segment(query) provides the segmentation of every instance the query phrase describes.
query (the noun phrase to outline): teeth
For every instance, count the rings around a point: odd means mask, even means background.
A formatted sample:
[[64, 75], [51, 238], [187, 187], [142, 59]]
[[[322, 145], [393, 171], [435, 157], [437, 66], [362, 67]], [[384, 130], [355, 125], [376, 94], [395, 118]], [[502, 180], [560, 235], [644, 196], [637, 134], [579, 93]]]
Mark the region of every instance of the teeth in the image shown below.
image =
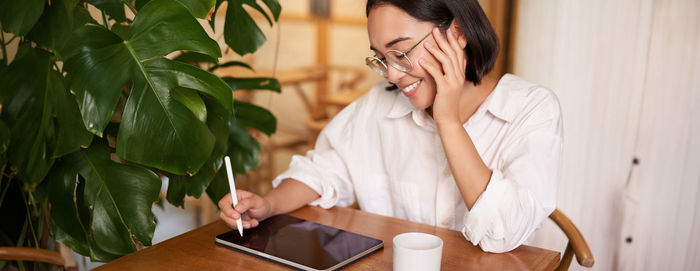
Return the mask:
[[403, 92], [407, 93], [415, 89], [417, 86], [422, 80], [419, 80], [405, 88], [402, 89]]

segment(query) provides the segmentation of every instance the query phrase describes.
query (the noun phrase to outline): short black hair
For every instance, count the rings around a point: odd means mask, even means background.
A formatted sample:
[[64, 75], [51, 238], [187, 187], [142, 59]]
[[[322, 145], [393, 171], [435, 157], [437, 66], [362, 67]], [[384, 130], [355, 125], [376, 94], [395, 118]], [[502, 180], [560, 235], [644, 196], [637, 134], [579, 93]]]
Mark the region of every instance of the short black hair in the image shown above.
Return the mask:
[[465, 74], [465, 79], [478, 85], [483, 77], [492, 70], [498, 54], [499, 45], [497, 36], [483, 10], [477, 0], [368, 0], [366, 7], [366, 15], [369, 16], [370, 11], [376, 7], [387, 4], [392, 5], [404, 11], [416, 19], [423, 21], [431, 22], [437, 25], [441, 25], [442, 30], [446, 30], [455, 18], [467, 40], [465, 51], [467, 59], [467, 64]]

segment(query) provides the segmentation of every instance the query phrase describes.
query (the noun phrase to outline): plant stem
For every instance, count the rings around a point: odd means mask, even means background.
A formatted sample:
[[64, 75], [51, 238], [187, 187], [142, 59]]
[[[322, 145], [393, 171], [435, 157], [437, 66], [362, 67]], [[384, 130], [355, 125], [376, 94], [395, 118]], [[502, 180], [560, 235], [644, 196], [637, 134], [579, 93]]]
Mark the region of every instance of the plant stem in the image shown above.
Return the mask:
[[106, 20], [106, 15], [104, 11], [101, 11], [102, 17], [104, 24], [105, 28], [108, 29], [109, 29], [109, 24], [107, 18]]
[[37, 238], [31, 219], [32, 221], [32, 216], [29, 208], [29, 204], [23, 191], [21, 194], [25, 204], [25, 207], [27, 214], [26, 218], [29, 224], [29, 230], [31, 231], [33, 239], [34, 239], [35, 247], [38, 248], [39, 248], [38, 238]]
[[34, 213], [36, 213], [40, 214], [39, 207], [39, 206], [36, 201], [34, 197], [33, 198], [33, 194], [28, 192], [27, 195], [30, 204], [33, 208]]
[[[4, 203], [4, 198], [11, 184], [11, 182], [12, 178], [8, 178], [7, 183], [3, 190], [1, 195], [0, 196], [0, 206], [1, 208], [3, 201]], [[4, 174], [5, 165], [3, 165], [3, 169], [2, 174]], [[1, 174], [0, 177], [2, 176]]]
[[[27, 220], [25, 220], [17, 242], [16, 241], [16, 246], [18, 247], [22, 247], [24, 244], [24, 240], [26, 235], [27, 225]], [[25, 271], [23, 261], [17, 261], [18, 266], [20, 270]]]

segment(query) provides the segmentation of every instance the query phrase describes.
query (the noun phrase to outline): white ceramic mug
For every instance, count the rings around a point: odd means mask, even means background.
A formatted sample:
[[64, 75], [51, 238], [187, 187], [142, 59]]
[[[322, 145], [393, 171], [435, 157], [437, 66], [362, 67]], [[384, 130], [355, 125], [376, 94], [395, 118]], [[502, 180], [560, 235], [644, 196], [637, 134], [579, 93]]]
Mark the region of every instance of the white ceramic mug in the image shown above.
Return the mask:
[[396, 235], [393, 239], [393, 271], [410, 271], [414, 270], [427, 271], [436, 271], [440, 270], [443, 243], [442, 239], [434, 235], [424, 233], [412, 232]]

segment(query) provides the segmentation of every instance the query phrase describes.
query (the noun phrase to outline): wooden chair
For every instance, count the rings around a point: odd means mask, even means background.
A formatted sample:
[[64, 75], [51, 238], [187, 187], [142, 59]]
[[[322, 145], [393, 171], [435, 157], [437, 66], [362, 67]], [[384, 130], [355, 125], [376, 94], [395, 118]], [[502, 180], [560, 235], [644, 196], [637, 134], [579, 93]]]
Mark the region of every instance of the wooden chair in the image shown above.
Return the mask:
[[[359, 84], [365, 79], [367, 72], [364, 67], [344, 66], [328, 66], [320, 68], [325, 72], [327, 82], [325, 88], [316, 91], [316, 96], [315, 103], [306, 103], [308, 114], [305, 120], [305, 124], [311, 133], [309, 140], [309, 147], [312, 149], [320, 132], [328, 123], [332, 118], [335, 113], [363, 95], [370, 89], [366, 88], [359, 88]], [[305, 100], [309, 100], [309, 97], [301, 97]]]
[[580, 232], [569, 218], [556, 208], [553, 213], [549, 216], [565, 234], [569, 240], [568, 244], [562, 257], [557, 271], [568, 270], [574, 255], [575, 255], [579, 265], [590, 268], [594, 265], [594, 258], [584, 238]]
[[47, 249], [30, 248], [22, 247], [0, 247], [0, 260], [13, 261], [24, 261], [48, 263], [55, 266], [62, 267], [66, 270], [77, 270], [77, 265], [70, 249], [59, 243], [57, 243], [60, 251], [55, 251]]

